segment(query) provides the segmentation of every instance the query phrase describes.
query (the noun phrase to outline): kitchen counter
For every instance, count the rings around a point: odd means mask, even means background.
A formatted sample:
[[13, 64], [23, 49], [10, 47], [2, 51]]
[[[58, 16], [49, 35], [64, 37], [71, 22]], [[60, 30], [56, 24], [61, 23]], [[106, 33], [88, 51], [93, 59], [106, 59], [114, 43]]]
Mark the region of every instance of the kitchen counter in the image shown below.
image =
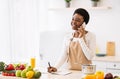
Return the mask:
[[[72, 71], [74, 70], [70, 71], [71, 72], [73, 72], [67, 75], [63, 75], [59, 74], [61, 75], [47, 73], [43, 73], [41, 77], [39, 78], [42, 79], [79, 79], [77, 78], [82, 79], [83, 74], [82, 73], [81, 71]], [[0, 75], [0, 79], [27, 79], [27, 78], [13, 77], [8, 76], [4, 76]]]
[[91, 60], [94, 61], [98, 61], [111, 62], [120, 62], [120, 57], [112, 56], [106, 56], [100, 57], [96, 56]]
[[115, 75], [120, 75], [120, 58], [115, 56], [109, 56], [97, 57], [97, 56], [92, 59], [92, 63], [96, 65], [96, 70], [101, 70], [107, 73], [111, 73]]
[[[100, 66], [101, 68], [103, 64], [103, 68], [100, 69], [105, 71], [107, 71], [105, 69], [107, 68], [107, 64], [108, 64], [108, 66], [113, 68], [117, 68], [117, 67], [116, 63], [119, 63], [120, 62], [120, 58], [115, 56], [109, 56], [99, 57], [95, 56], [92, 60], [92, 61], [96, 62], [94, 61], [98, 62], [98, 65], [95, 63], [97, 66], [99, 70], [100, 68], [99, 69], [99, 64], [102, 64]], [[41, 77], [39, 78], [42, 79], [79, 79], [77, 78], [82, 79], [83, 74], [82, 73], [81, 71], [78, 71], [68, 70], [73, 73], [66, 75], [58, 75], [54, 74], [46, 73], [43, 72]], [[0, 79], [27, 79], [25, 78], [16, 77], [4, 76], [0, 75]], [[106, 63], [108, 62], [114, 62], [114, 64], [113, 65], [110, 63]], [[44, 70], [40, 69], [40, 71], [47, 71], [43, 69]], [[62, 70], [62, 72], [65, 71], [67, 70]], [[115, 67], [111, 67], [113, 66], [116, 65]]]

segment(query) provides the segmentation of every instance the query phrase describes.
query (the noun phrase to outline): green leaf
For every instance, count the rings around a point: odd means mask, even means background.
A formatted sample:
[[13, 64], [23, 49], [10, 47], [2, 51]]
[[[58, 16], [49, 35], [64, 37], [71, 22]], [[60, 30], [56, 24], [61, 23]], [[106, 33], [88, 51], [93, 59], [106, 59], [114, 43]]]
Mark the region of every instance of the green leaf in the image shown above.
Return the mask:
[[72, 0], [65, 0], [66, 2], [70, 2]]
[[101, 0], [90, 0], [92, 1], [96, 1], [97, 2]]

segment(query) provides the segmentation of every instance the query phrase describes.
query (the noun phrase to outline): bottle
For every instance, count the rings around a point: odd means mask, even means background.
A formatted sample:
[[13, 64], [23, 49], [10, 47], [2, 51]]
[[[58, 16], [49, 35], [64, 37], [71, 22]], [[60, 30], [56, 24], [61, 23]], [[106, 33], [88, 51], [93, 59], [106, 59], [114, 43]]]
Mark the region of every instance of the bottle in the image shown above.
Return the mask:
[[34, 57], [33, 56], [30, 60], [30, 64], [32, 68], [35, 68], [36, 64], [36, 58]]
[[96, 50], [96, 54], [99, 54], [100, 51], [97, 45]]

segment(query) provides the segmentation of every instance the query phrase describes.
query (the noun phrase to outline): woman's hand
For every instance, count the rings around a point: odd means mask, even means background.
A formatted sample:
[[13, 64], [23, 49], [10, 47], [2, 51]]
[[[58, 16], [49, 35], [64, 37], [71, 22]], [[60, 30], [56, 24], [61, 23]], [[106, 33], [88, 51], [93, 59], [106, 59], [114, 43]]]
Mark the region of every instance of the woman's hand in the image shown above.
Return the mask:
[[80, 38], [84, 36], [85, 34], [85, 30], [82, 25], [81, 28], [78, 28], [79, 36], [78, 37]]
[[82, 25], [81, 28], [77, 28], [79, 29], [75, 31], [73, 37], [80, 38], [84, 36], [85, 34], [85, 30]]
[[54, 67], [48, 67], [48, 71], [49, 73], [54, 72], [56, 72], [58, 70]]

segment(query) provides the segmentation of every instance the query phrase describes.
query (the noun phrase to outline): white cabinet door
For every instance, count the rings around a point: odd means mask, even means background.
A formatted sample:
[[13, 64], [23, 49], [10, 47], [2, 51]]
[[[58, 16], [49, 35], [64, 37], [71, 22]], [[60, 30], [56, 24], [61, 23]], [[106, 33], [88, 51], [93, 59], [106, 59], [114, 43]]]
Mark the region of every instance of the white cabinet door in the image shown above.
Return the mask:
[[92, 61], [94, 65], [95, 63], [96, 67], [96, 70], [101, 70], [105, 72], [106, 72], [106, 62], [100, 61]]
[[120, 62], [107, 62], [106, 69], [107, 74], [108, 73], [112, 73], [118, 75], [120, 75]]
[[107, 67], [105, 68], [112, 69], [119, 69], [120, 71], [120, 62], [107, 62]]
[[94, 65], [95, 63], [96, 66], [96, 70], [101, 70], [105, 72], [106, 73], [111, 73], [115, 75], [120, 75], [120, 62], [112, 62], [108, 61], [110, 62], [106, 61], [92, 61]]

